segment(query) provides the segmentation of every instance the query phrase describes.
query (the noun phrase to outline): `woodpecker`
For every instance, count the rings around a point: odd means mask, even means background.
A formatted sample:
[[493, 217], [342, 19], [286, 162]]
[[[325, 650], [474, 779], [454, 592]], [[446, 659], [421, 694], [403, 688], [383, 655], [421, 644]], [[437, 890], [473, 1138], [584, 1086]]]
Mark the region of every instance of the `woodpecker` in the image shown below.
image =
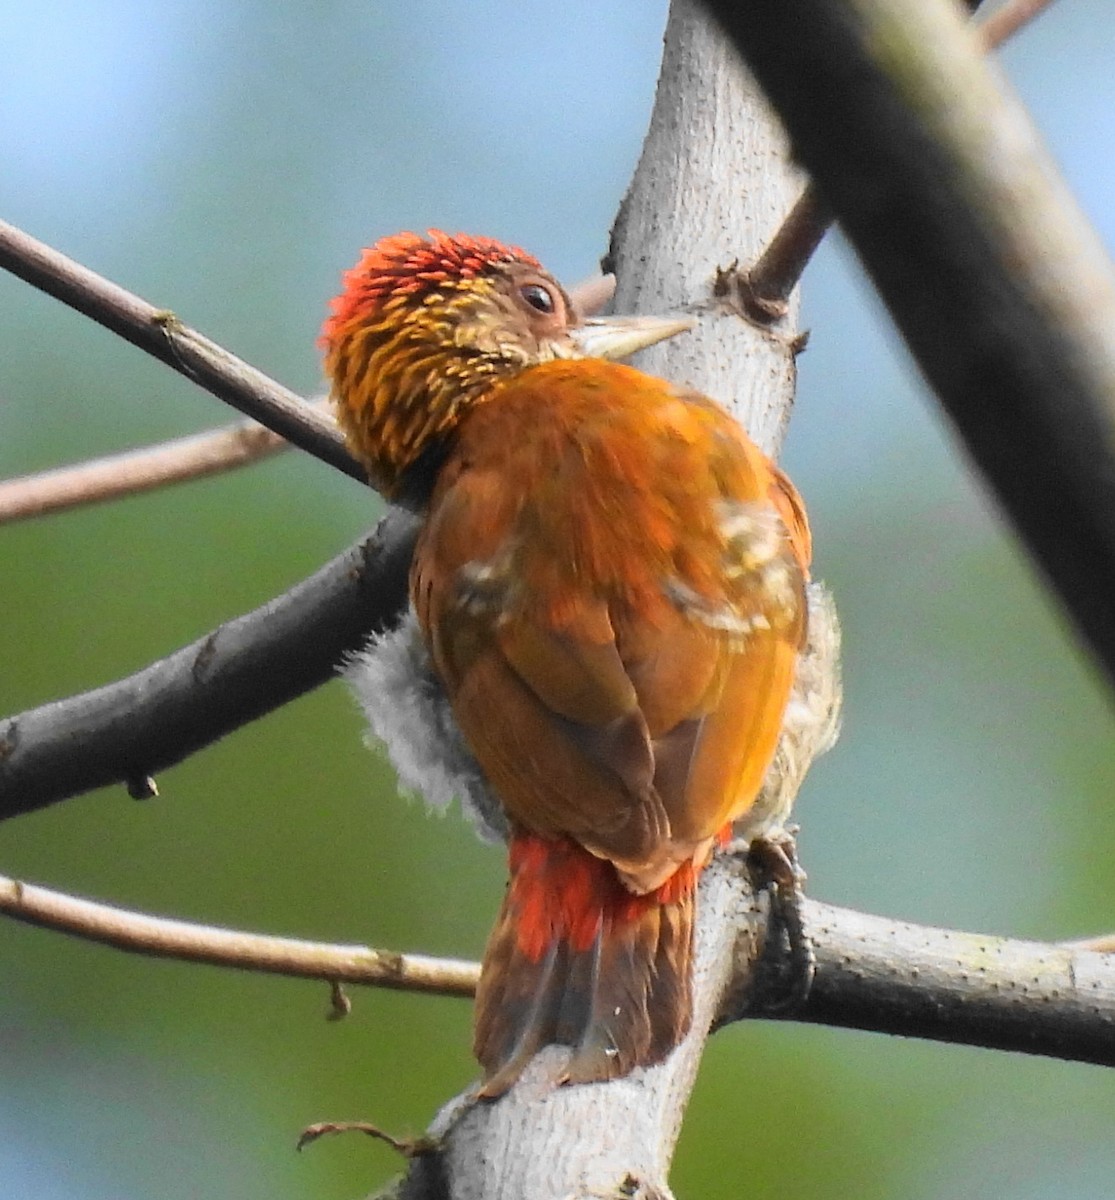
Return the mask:
[[375, 488], [423, 517], [410, 577], [410, 611], [400, 628], [357, 656], [348, 673], [400, 767], [402, 781], [443, 800], [453, 792], [474, 802], [482, 828], [508, 839], [510, 881], [484, 956], [476, 1004], [474, 1048], [484, 1073], [481, 1096], [496, 1097], [511, 1087], [536, 1053], [548, 1044], [567, 1047], [558, 1082], [598, 1082], [662, 1060], [690, 1029], [696, 880], [717, 846], [734, 837], [781, 844], [800, 776], [836, 736], [838, 627], [826, 592], [809, 581], [811, 542], [805, 507], [790, 481], [725, 410], [708, 398], [612, 360], [687, 328], [689, 322], [654, 318], [585, 320], [560, 285], [529, 253], [490, 239], [432, 231], [380, 239], [345, 276], [320, 337], [339, 422]]

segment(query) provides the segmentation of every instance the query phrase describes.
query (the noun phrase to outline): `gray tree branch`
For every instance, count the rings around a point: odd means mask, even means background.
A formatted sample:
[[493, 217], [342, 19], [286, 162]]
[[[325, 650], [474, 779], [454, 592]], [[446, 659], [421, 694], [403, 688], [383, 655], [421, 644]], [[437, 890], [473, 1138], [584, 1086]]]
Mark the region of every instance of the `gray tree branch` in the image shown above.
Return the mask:
[[[755, 264], [740, 279], [740, 297], [748, 311], [758, 320], [764, 322], [781, 317], [787, 298], [835, 219], [813, 183], [809, 183], [779, 229]], [[1034, 19], [1051, 4], [1051, 0], [1012, 0], [976, 26], [981, 43], [987, 51], [995, 49]], [[975, 9], [980, 0], [967, 0], [968, 7]]]
[[253, 420], [142, 448], [0, 481], [0, 524], [22, 520], [131, 495], [237, 468], [290, 448], [291, 443]]
[[202, 925], [121, 909], [0, 875], [0, 913], [22, 923], [56, 931], [142, 955], [329, 982], [333, 984], [349, 983], [450, 996], [471, 996], [475, 991], [480, 967], [466, 961], [386, 951], [360, 945], [338, 945]]
[[403, 608], [417, 522], [409, 514], [393, 509], [369, 538], [355, 545], [292, 590], [121, 681], [0, 720], [0, 819], [34, 810], [96, 787], [125, 782], [142, 795], [146, 780], [235, 729], [330, 679], [344, 654], [360, 646], [370, 634], [394, 624]]
[[869, 272], [911, 350], [1030, 552], [1110, 679], [1115, 677], [1115, 339], [1115, 280], [1107, 254], [1062, 184], [1021, 105], [948, 0], [706, 0], [779, 109], [801, 157]]
[[[722, 953], [717, 929], [736, 930], [735, 957], [726, 975], [716, 975], [721, 995], [713, 1027], [741, 1019], [786, 1019], [973, 1045], [1110, 1066], [1115, 1065], [1115, 957], [1076, 945], [1038, 943], [920, 926], [806, 900], [802, 916], [817, 953], [816, 975], [806, 1004], [788, 1017], [780, 1008], [792, 966], [782, 938], [771, 938], [765, 902], [756, 898], [740, 861], [722, 856], [710, 870], [700, 892], [703, 911], [698, 951], [703, 970]], [[613, 1083], [545, 1093], [524, 1084], [510, 1101], [476, 1107], [465, 1094], [448, 1104], [429, 1129], [433, 1143], [389, 1194], [404, 1199], [562, 1195], [551, 1181], [581, 1187], [564, 1195], [661, 1197], [691, 1064], [664, 1089], [668, 1068], [656, 1068]], [[707, 978], [699, 995], [704, 1004], [714, 993]]]
[[[1042, 943], [917, 925], [806, 900], [803, 916], [818, 959], [815, 980], [805, 1007], [789, 1015], [796, 1020], [1115, 1066], [1115, 956], [1099, 952], [1088, 944]], [[786, 1016], [771, 1009], [781, 991], [762, 981], [750, 996], [738, 993], [727, 1002], [721, 1019]], [[777, 950], [770, 967], [775, 976], [787, 966]]]

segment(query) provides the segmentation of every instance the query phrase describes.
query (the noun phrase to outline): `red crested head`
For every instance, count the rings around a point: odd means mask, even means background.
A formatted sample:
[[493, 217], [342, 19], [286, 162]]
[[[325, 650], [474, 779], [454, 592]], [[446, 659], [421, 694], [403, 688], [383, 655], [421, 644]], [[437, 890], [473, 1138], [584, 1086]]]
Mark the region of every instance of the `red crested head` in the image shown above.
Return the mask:
[[319, 347], [328, 353], [340, 331], [354, 319], [374, 317], [392, 298], [402, 297], [415, 304], [423, 293], [451, 284], [467, 282], [508, 264], [516, 263], [540, 271], [542, 265], [524, 250], [492, 239], [461, 234], [452, 235], [431, 228], [424, 237], [408, 231], [385, 237], [363, 251], [360, 261], [342, 275], [342, 290], [330, 303], [330, 314], [322, 326]]
[[409, 232], [386, 237], [364, 251], [356, 266], [344, 273], [342, 291], [332, 302], [319, 339], [337, 408], [337, 417], [354, 452], [367, 463], [371, 480], [390, 497], [414, 486], [412, 467], [448, 438], [462, 414], [492, 390], [497, 381], [533, 363], [574, 354], [569, 331], [578, 319], [567, 295], [531, 254], [492, 239], [430, 230], [425, 237]]
[[429, 467], [471, 408], [496, 396], [501, 382], [542, 363], [594, 354], [625, 354], [684, 328], [686, 323], [658, 321], [649, 337], [644, 322], [633, 332], [632, 322], [612, 322], [610, 327], [591, 328], [584, 323], [568, 295], [529, 253], [492, 239], [430, 230], [425, 237], [408, 232], [379, 239], [343, 277], [342, 291], [332, 302], [320, 339], [338, 419], [355, 454], [366, 463], [371, 481], [390, 497], [424, 497]]

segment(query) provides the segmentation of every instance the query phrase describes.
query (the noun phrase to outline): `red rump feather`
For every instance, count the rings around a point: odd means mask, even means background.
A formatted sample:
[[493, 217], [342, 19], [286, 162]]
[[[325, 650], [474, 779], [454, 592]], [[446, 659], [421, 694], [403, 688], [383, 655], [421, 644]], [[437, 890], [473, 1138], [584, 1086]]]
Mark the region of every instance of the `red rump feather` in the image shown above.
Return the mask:
[[327, 351], [337, 333], [354, 318], [370, 316], [388, 299], [394, 296], [412, 296], [451, 282], [467, 281], [483, 274], [497, 264], [519, 262], [541, 270], [541, 264], [524, 250], [492, 239], [461, 234], [450, 235], [431, 228], [425, 237], [411, 232], [384, 237], [364, 251], [357, 265], [342, 274], [342, 290], [330, 303], [330, 315], [324, 323], [318, 342], [319, 348]]
[[520, 950], [532, 961], [537, 963], [556, 938], [566, 942], [575, 954], [590, 950], [605, 921], [627, 926], [637, 922], [648, 909], [676, 902], [695, 887], [695, 872], [691, 862], [684, 863], [663, 885], [644, 895], [635, 895], [622, 885], [612, 864], [591, 854], [571, 839], [547, 839], [523, 834], [512, 839], [509, 852], [510, 884], [509, 904], [518, 914], [517, 933]]

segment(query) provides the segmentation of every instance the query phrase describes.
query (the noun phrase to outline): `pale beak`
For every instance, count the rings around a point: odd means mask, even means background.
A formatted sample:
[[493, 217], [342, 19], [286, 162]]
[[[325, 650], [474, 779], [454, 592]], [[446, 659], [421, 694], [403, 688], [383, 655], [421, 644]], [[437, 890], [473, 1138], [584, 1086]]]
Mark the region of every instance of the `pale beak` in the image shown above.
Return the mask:
[[568, 331], [575, 344], [584, 356], [608, 359], [621, 359], [674, 335], [692, 329], [696, 323], [694, 319], [686, 317], [633, 316], [618, 317], [587, 318], [578, 326]]

